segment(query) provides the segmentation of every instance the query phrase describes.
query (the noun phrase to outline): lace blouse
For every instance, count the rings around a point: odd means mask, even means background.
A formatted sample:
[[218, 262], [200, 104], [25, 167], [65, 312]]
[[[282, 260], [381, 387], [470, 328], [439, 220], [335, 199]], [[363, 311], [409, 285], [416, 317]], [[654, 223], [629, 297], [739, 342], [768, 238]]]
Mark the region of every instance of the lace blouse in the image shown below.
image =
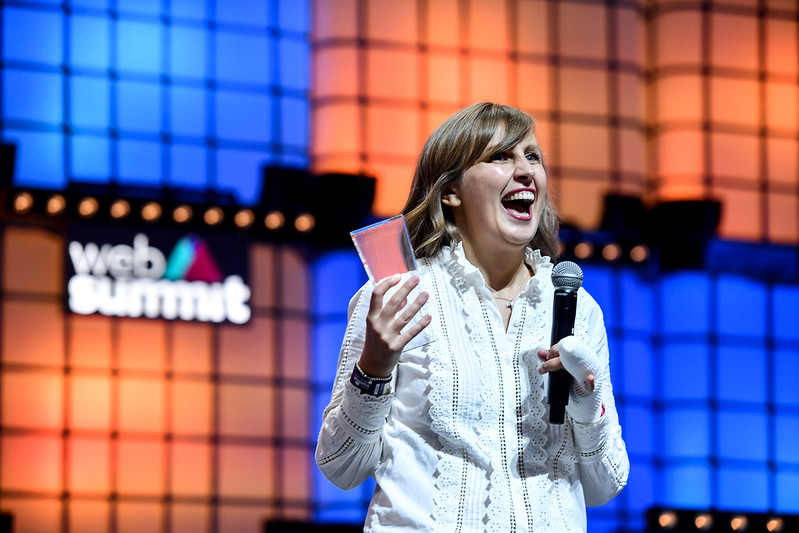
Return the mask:
[[373, 475], [376, 485], [363, 531], [511, 532], [586, 531], [585, 505], [602, 505], [618, 493], [626, 483], [629, 464], [611, 388], [606, 333], [600, 308], [584, 289], [579, 290], [575, 333], [601, 356], [604, 367], [596, 378], [603, 396], [604, 413], [595, 424], [579, 424], [567, 416], [563, 425], [550, 425], [545, 397], [546, 377], [537, 373], [539, 348], [550, 348], [553, 292], [550, 259], [528, 249], [525, 258], [535, 273], [515, 303], [507, 330], [480, 271], [465, 259], [461, 246], [445, 247], [437, 257], [418, 261], [420, 282], [408, 300], [424, 289], [431, 297], [415, 319], [429, 313], [433, 322], [405, 347], [393, 375], [392, 386], [380, 398], [363, 394], [348, 381], [363, 346], [366, 316], [373, 284], [368, 282], [351, 300], [348, 326], [340, 354], [332, 398], [325, 412], [316, 452], [316, 462], [325, 475], [340, 488], [351, 489]]

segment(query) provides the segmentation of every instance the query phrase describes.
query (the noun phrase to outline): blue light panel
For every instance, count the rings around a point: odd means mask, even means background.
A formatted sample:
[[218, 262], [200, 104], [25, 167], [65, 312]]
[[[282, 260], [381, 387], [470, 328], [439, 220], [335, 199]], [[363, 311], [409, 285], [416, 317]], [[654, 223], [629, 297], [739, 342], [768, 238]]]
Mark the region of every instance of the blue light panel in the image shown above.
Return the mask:
[[718, 483], [719, 489], [719, 495], [716, 504], [717, 509], [736, 511], [764, 511], [769, 509], [768, 488], [769, 483], [767, 470], [762, 467], [753, 468], [736, 467], [732, 468], [722, 468], [719, 473]]
[[107, 155], [110, 150], [110, 141], [105, 137], [90, 135], [73, 135], [70, 140], [70, 148], [72, 155], [70, 173], [76, 180], [100, 183], [105, 183], [111, 170], [110, 163]]
[[117, 94], [117, 100], [119, 107], [117, 118], [119, 128], [124, 131], [139, 133], [150, 133], [154, 134], [159, 133], [163, 114], [161, 109], [160, 88], [157, 84], [130, 81], [121, 81], [116, 84]]
[[799, 406], [799, 394], [796, 387], [796, 376], [799, 376], [799, 349], [793, 350], [777, 350], [773, 353], [774, 365], [774, 372], [773, 387], [774, 401], [779, 405], [795, 407]]
[[273, 81], [270, 76], [271, 70], [269, 54], [269, 41], [265, 35], [250, 35], [224, 31], [219, 31], [216, 35], [216, 79], [221, 82], [248, 83], [259, 85], [267, 85]]
[[[63, 56], [62, 39], [63, 41], [62, 19], [59, 13], [39, 10], [8, 7], [3, 10], [2, 42], [4, 58], [11, 60], [28, 61], [41, 64], [57, 66], [61, 63]], [[32, 28], [37, 28], [36, 32], [29, 31]]]
[[[70, 119], [72, 124], [76, 129], [91, 128], [99, 135], [107, 136], [105, 131], [99, 131], [109, 127], [110, 123], [111, 99], [111, 84], [108, 79], [89, 76], [76, 75], [69, 78], [70, 112]], [[96, 156], [104, 155], [107, 159], [107, 152], [96, 152]], [[90, 157], [90, 153], [85, 155]]]
[[710, 303], [710, 281], [705, 274], [696, 272], [674, 274], [664, 278], [661, 287], [663, 331], [664, 334], [704, 333], [708, 331], [712, 317]]
[[170, 160], [171, 168], [169, 180], [170, 185], [177, 187], [185, 186], [192, 188], [202, 188], [207, 182], [207, 169], [206, 150], [202, 145], [174, 144], [170, 147]]
[[756, 280], [735, 276], [721, 276], [716, 289], [718, 297], [718, 329], [720, 334], [761, 338], [766, 335], [766, 320], [768, 316], [766, 302], [767, 288], [763, 283]]
[[310, 11], [308, 2], [253, 2], [129, 0], [78, 0], [64, 8], [60, 3], [18, 1], [14, 7], [3, 7], [2, 106], [3, 139], [18, 145], [15, 184], [64, 188], [71, 180], [157, 185], [180, 185], [232, 192], [239, 202], [251, 204], [259, 199], [261, 165], [268, 162], [288, 163], [301, 168], [308, 167], [309, 56]]
[[116, 26], [117, 37], [116, 41], [117, 57], [117, 66], [122, 73], [149, 74], [155, 76], [161, 73], [162, 42], [161, 37], [161, 25], [155, 22], [149, 23], [121, 19]]
[[718, 429], [720, 437], [718, 441], [718, 456], [722, 459], [732, 459], [754, 461], [760, 461], [764, 467], [768, 456], [768, 418], [765, 410], [746, 412], [738, 410], [725, 410], [718, 412]]
[[799, 286], [795, 285], [792, 286], [783, 284], [779, 284], [774, 287], [772, 295], [773, 297], [773, 309], [772, 313], [774, 324], [774, 335], [777, 340], [784, 340], [799, 341], [799, 306], [796, 305], [799, 300]]
[[779, 470], [776, 474], [776, 490], [777, 494], [775, 506], [776, 512], [792, 513], [796, 514], [799, 513], [799, 468], [794, 466], [790, 469]]
[[661, 377], [664, 400], [704, 400], [710, 397], [710, 384], [709, 347], [704, 344], [675, 343], [664, 346], [662, 351], [663, 365]]
[[105, 18], [76, 14], [68, 18], [69, 36], [69, 50], [68, 59], [73, 68], [88, 69], [108, 69], [111, 63], [111, 21]]
[[60, 74], [48, 72], [40, 72], [6, 69], [3, 73], [3, 107], [6, 119], [14, 119], [31, 123], [31, 129], [38, 129], [49, 126], [54, 128], [62, 122], [63, 116], [63, 80]]
[[191, 87], [183, 87], [173, 86], [169, 92], [169, 106], [170, 112], [168, 117], [169, 125], [169, 130], [173, 135], [188, 136], [201, 140], [206, 133], [210, 133], [207, 128], [208, 107], [206, 103], [208, 96], [207, 92], [201, 88]]
[[[718, 351], [718, 367], [715, 373], [716, 385], [719, 400], [730, 402], [748, 402], [761, 405], [768, 400], [767, 358], [772, 357], [762, 345], [754, 345], [742, 346], [738, 344], [719, 346]], [[754, 364], [758, 361], [763, 364]]]
[[207, 56], [206, 45], [207, 32], [200, 27], [185, 27], [177, 24], [169, 27], [169, 73], [177, 80], [184, 78], [203, 79], [206, 75]]
[[118, 142], [119, 158], [119, 178], [120, 182], [133, 185], [148, 186], [157, 186], [162, 184], [161, 173], [162, 168], [161, 153], [161, 144], [154, 141], [147, 141], [124, 139]]
[[778, 413], [775, 417], [775, 460], [781, 463], [788, 463], [799, 466], [799, 425], [799, 412], [792, 414], [782, 414]]
[[654, 368], [655, 361], [651, 342], [646, 339], [628, 338], [617, 344], [617, 348], [611, 352], [611, 369], [620, 368], [624, 370], [621, 380], [614, 381], [614, 387], [616, 391], [630, 397], [651, 399], [658, 395], [656, 384], [662, 381], [661, 373]]
[[710, 454], [711, 424], [711, 417], [709, 411], [701, 407], [691, 408], [675, 408], [668, 408], [662, 415], [663, 451], [665, 457], [669, 459], [704, 458]]
[[706, 463], [699, 463], [668, 467], [662, 477], [664, 505], [676, 507], [705, 509], [713, 506], [713, 499], [711, 495], [711, 471]]

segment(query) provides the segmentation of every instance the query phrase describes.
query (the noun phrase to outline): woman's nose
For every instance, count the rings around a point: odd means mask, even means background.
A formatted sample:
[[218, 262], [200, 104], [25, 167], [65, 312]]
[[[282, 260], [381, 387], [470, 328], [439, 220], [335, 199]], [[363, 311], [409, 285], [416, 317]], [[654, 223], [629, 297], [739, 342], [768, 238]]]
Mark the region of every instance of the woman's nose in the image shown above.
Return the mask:
[[525, 156], [515, 158], [514, 173], [514, 178], [520, 181], [525, 180], [532, 180], [534, 173], [534, 169], [533, 165]]

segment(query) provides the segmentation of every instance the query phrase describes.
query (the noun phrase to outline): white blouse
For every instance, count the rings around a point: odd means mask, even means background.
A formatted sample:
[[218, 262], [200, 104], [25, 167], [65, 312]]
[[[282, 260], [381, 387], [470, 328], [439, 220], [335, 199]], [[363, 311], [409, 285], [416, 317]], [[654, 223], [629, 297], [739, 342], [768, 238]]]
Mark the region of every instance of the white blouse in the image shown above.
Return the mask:
[[595, 379], [603, 398], [604, 413], [595, 424], [579, 424], [567, 416], [563, 425], [550, 425], [545, 397], [546, 377], [537, 373], [539, 348], [549, 348], [554, 290], [551, 280], [552, 263], [537, 251], [526, 250], [526, 261], [536, 272], [514, 304], [507, 333], [500, 314], [479, 270], [465, 259], [461, 246], [446, 247], [436, 258], [419, 260], [420, 283], [407, 300], [423, 289], [431, 296], [416, 319], [429, 313], [433, 322], [405, 347], [394, 373], [392, 385], [380, 398], [363, 394], [348, 381], [363, 346], [366, 316], [373, 284], [368, 282], [352, 299], [331, 402], [325, 410], [315, 460], [325, 475], [340, 488], [351, 489], [373, 475], [376, 485], [363, 531], [509, 532], [514, 531], [560, 532], [587, 531], [585, 505], [601, 505], [616, 495], [626, 484], [629, 463], [614, 402], [609, 372], [607, 338], [600, 307], [584, 289], [580, 288], [574, 334], [599, 354], [604, 366]]

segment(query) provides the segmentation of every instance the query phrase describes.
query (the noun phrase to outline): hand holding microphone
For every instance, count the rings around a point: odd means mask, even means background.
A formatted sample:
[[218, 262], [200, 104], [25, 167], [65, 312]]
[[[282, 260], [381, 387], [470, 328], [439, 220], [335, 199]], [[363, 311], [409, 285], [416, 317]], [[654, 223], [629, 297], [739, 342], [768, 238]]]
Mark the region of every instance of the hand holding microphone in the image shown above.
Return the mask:
[[569, 380], [572, 391], [571, 399], [567, 399], [566, 410], [576, 422], [585, 423], [595, 422], [601, 415], [602, 405], [602, 396], [595, 378], [600, 370], [600, 363], [598, 355], [584, 342], [573, 336], [569, 336], [559, 341], [553, 355], [558, 356], [563, 367], [559, 372], [566, 372], [575, 379]]
[[[579, 266], [572, 262], [567, 261], [557, 264], [553, 270], [552, 279], [555, 290], [553, 306], [553, 320], [551, 341], [552, 351], [540, 350], [538, 355], [546, 362], [538, 370], [542, 373], [549, 372], [549, 384], [547, 392], [547, 402], [550, 406], [550, 423], [563, 424], [567, 408], [574, 421], [587, 423], [595, 421], [601, 414], [601, 394], [595, 390], [595, 377], [599, 369], [598, 356], [583, 342], [573, 336], [577, 302], [577, 292], [582, 283], [583, 275]], [[574, 379], [578, 379], [572, 404], [569, 406], [569, 395]], [[559, 361], [550, 363], [555, 357]]]

